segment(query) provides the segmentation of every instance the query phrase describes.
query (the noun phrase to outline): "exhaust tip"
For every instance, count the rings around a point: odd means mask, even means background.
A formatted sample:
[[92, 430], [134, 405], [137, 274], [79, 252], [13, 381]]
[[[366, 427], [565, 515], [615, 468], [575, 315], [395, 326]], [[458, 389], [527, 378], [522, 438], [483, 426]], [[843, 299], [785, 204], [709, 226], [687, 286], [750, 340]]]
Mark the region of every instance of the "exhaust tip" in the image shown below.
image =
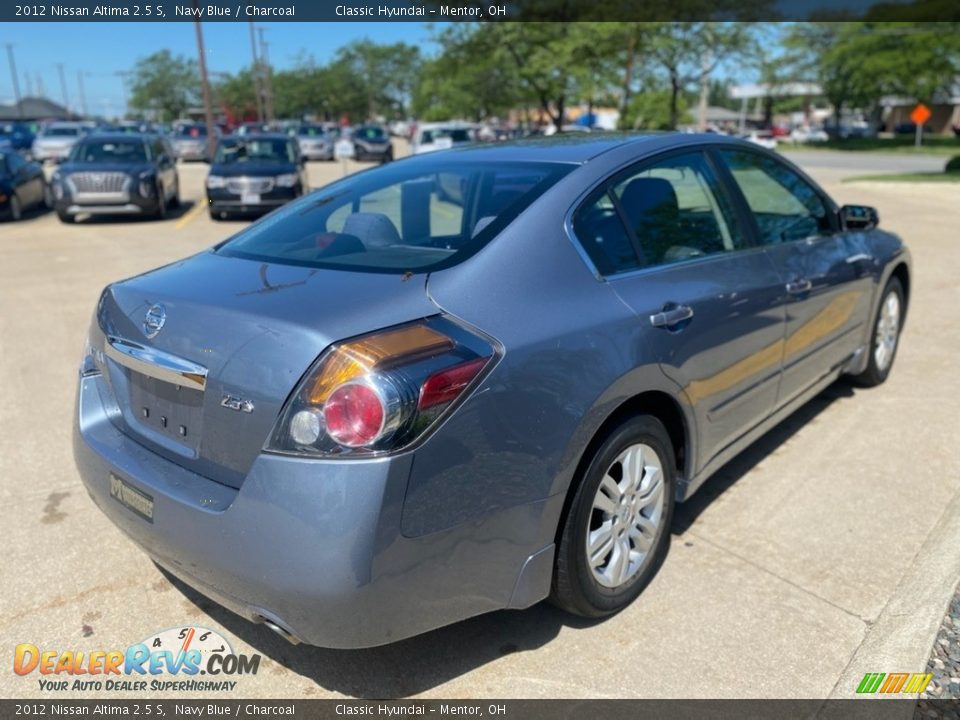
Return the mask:
[[274, 621], [262, 616], [257, 616], [256, 620], [275, 633], [283, 638], [293, 645], [300, 645], [302, 641], [294, 634]]

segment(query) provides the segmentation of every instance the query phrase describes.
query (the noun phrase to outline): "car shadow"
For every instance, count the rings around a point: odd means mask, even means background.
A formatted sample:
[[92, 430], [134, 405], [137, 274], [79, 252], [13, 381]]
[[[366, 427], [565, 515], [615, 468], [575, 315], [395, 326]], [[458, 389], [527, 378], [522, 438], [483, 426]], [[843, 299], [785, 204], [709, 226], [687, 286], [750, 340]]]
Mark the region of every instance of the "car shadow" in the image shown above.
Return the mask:
[[[411, 638], [381, 647], [357, 650], [335, 650], [302, 645], [294, 646], [264, 626], [252, 623], [217, 604], [158, 566], [165, 578], [193, 604], [221, 626], [263, 655], [326, 690], [364, 699], [404, 698], [429, 690], [511, 653], [532, 651], [552, 641], [563, 628], [586, 629], [607, 621], [611, 617], [593, 620], [576, 617], [544, 601], [526, 610], [503, 610], [479, 616]], [[694, 497], [676, 508], [671, 529], [673, 536], [685, 532], [709, 504], [836, 401], [854, 395], [852, 384], [841, 380], [825, 390], [759, 439], [715, 474]], [[664, 553], [654, 571], [654, 576], [669, 553]], [[310, 686], [303, 693], [309, 696]]]
[[526, 610], [504, 610], [482, 615], [411, 638], [380, 647], [355, 650], [339, 650], [291, 644], [262, 625], [252, 623], [215, 603], [158, 566], [165, 578], [189, 600], [217, 623], [261, 654], [328, 691], [365, 699], [403, 698], [431, 689], [509, 654], [534, 650], [552, 641], [563, 627], [584, 628], [600, 622], [582, 619], [568, 614], [544, 601]]
[[167, 216], [162, 220], [149, 215], [131, 215], [127, 214], [109, 215], [80, 215], [81, 219], [74, 222], [80, 225], [102, 225], [132, 223], [159, 222], [165, 223], [178, 220], [192, 210], [198, 202], [194, 200], [181, 199], [179, 206], [167, 209]]
[[833, 383], [770, 430], [719, 469], [689, 500], [676, 506], [672, 524], [672, 532], [676, 535], [684, 534], [691, 527], [702, 512], [717, 498], [784, 444], [795, 434], [839, 399], [852, 397], [856, 390], [851, 382], [844, 378]]

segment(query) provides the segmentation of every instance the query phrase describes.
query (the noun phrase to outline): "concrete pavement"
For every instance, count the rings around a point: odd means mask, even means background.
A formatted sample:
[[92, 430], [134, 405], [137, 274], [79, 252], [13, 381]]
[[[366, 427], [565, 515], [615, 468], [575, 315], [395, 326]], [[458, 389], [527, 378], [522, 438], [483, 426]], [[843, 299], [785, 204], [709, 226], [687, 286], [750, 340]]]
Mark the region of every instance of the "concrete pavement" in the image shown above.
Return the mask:
[[[877, 205], [884, 225], [908, 238], [916, 261], [908, 323], [894, 370], [886, 385], [869, 391], [836, 384], [729, 464], [678, 512], [669, 557], [642, 597], [620, 615], [595, 624], [576, 620], [544, 604], [522, 612], [498, 612], [383, 648], [350, 652], [291, 646], [262, 627], [249, 624], [163, 576], [92, 504], [79, 482], [71, 458], [70, 431], [77, 362], [98, 293], [106, 283], [197, 252], [243, 225], [216, 222], [189, 207], [168, 222], [99, 221], [64, 227], [49, 213], [0, 227], [0, 516], [7, 539], [1, 567], [0, 651], [11, 657], [15, 643], [30, 642], [51, 649], [120, 649], [164, 628], [197, 624], [221, 631], [238, 651], [264, 654], [259, 674], [240, 679], [236, 697], [412, 696], [463, 697], [819, 697], [851, 695], [864, 672], [922, 671], [944, 609], [960, 575], [960, 453], [956, 438], [960, 378], [955, 371], [960, 341], [960, 248], [955, 241], [960, 212], [953, 186], [839, 183], [837, 172], [818, 168], [814, 153], [797, 154], [796, 160], [820, 177], [838, 201]], [[0, 696], [43, 697], [35, 675], [23, 678], [0, 672]], [[199, 201], [205, 165], [180, 166], [185, 200]], [[341, 175], [339, 164], [311, 164], [315, 186]]]

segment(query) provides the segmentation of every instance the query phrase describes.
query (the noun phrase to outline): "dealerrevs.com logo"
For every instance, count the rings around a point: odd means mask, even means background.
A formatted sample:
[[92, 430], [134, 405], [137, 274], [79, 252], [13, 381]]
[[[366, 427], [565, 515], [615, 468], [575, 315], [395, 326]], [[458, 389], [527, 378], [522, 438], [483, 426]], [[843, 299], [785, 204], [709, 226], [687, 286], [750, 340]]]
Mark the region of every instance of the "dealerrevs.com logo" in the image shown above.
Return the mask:
[[233, 677], [257, 674], [261, 658], [259, 654], [236, 654], [227, 640], [217, 632], [202, 627], [188, 626], [164, 630], [124, 649], [82, 651], [46, 649], [30, 643], [17, 644], [14, 654], [14, 672], [21, 676], [40, 675], [37, 679], [40, 690], [50, 692], [100, 691], [139, 692], [231, 692], [239, 683]]

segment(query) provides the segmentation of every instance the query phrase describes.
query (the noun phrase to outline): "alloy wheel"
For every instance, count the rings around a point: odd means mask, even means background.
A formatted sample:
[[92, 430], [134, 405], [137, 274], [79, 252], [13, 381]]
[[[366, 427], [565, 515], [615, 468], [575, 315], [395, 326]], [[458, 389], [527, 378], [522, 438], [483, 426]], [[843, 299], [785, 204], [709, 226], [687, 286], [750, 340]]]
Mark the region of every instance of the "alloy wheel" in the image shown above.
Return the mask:
[[594, 498], [585, 540], [588, 565], [595, 580], [606, 588], [618, 588], [636, 576], [648, 561], [659, 532], [666, 502], [662, 461], [654, 449], [646, 444], [639, 443], [630, 446], [620, 453], [605, 473]]
[[878, 369], [884, 371], [888, 368], [892, 361], [898, 339], [900, 320], [900, 300], [896, 292], [889, 292], [881, 307], [877, 323], [875, 335], [874, 358]]

